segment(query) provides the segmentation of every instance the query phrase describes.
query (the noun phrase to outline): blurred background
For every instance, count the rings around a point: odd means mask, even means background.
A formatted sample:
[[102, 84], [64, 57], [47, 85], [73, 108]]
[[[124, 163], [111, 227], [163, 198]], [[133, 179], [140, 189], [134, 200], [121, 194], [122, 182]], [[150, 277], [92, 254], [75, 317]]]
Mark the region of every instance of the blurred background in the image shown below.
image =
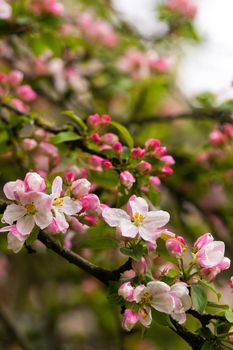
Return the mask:
[[[149, 138], [159, 138], [176, 161], [173, 175], [168, 177], [165, 173], [154, 204], [161, 198], [161, 207], [172, 214], [171, 227], [176, 233], [181, 234], [191, 243], [202, 233], [211, 232], [217, 239], [226, 241], [226, 256], [233, 257], [232, 237], [233, 217], [232, 201], [233, 197], [233, 157], [232, 129], [226, 127], [231, 122], [233, 103], [233, 43], [232, 39], [233, 25], [232, 17], [233, 3], [228, 0], [206, 0], [192, 1], [195, 11], [183, 11], [173, 12], [166, 7], [169, 1], [143, 0], [95, 0], [64, 0], [59, 2], [62, 6], [62, 14], [49, 13], [48, 9], [37, 10], [44, 1], [13, 0], [6, 2], [12, 7], [12, 15], [8, 23], [0, 23], [0, 64], [1, 72], [17, 69], [24, 73], [25, 80], [37, 92], [37, 97], [24, 106], [14, 104], [24, 112], [37, 111], [49, 125], [61, 126], [66, 120], [61, 114], [63, 109], [72, 109], [83, 118], [92, 113], [109, 114], [128, 128], [134, 136], [138, 145], [142, 145]], [[143, 337], [139, 328], [128, 334], [121, 329], [119, 308], [110, 303], [101, 284], [45, 249], [39, 241], [33, 243], [34, 253], [26, 248], [16, 255], [7, 249], [6, 237], [1, 233], [0, 278], [0, 349], [9, 350], [26, 349], [55, 350], [154, 350], [189, 349], [188, 345], [169, 329], [155, 322]], [[4, 129], [4, 125], [0, 125], [0, 178], [1, 186], [9, 179], [14, 180], [24, 172], [18, 163], [7, 156], [9, 141]], [[84, 248], [80, 250], [78, 234], [73, 247], [87, 258], [102, 266], [113, 268], [123, 260], [118, 251]], [[233, 273], [231, 268], [216, 281], [223, 294], [221, 302], [233, 306], [231, 289], [226, 285], [227, 278]], [[22, 152], [23, 161], [29, 168], [33, 168], [33, 156]], [[65, 147], [61, 152], [63, 160], [68, 165], [79, 156], [72, 154], [72, 159], [68, 159]], [[196, 321], [190, 316], [188, 321], [192, 329], [197, 329]], [[14, 91], [9, 91], [10, 98], [14, 100]], [[102, 196], [103, 202], [108, 199], [108, 193]], [[28, 133], [24, 130], [22, 138]]]

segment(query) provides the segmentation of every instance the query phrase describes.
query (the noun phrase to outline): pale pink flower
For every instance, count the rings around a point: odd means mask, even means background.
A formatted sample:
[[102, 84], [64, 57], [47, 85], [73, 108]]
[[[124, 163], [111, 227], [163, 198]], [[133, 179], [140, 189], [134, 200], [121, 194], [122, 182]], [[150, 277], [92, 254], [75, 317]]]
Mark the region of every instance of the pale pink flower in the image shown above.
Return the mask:
[[112, 133], [107, 133], [102, 136], [102, 141], [107, 144], [110, 145], [112, 145], [118, 141], [119, 141], [119, 140], [118, 136]]
[[224, 134], [219, 130], [214, 130], [210, 133], [209, 138], [209, 140], [212, 144], [217, 145], [224, 144], [226, 142], [226, 138]]
[[6, 226], [0, 229], [0, 232], [8, 232], [7, 241], [8, 239], [8, 249], [10, 249], [14, 251], [14, 253], [18, 253], [20, 251], [29, 235], [25, 235], [20, 233], [17, 229], [16, 225], [12, 225], [10, 226]]
[[214, 267], [218, 265], [223, 261], [224, 257], [225, 250], [225, 246], [224, 242], [220, 241], [213, 241], [204, 245], [196, 254], [196, 258], [199, 265], [203, 267], [209, 268]]
[[130, 282], [126, 282], [122, 284], [118, 290], [118, 294], [124, 298], [126, 300], [130, 302], [134, 301], [134, 286], [133, 288]]
[[129, 199], [127, 209], [128, 213], [121, 209], [111, 208], [105, 208], [102, 213], [102, 216], [109, 226], [116, 227], [123, 237], [135, 238], [139, 236], [146, 241], [150, 241], [154, 242], [158, 235], [158, 229], [162, 228], [169, 221], [170, 215], [166, 212], [161, 210], [155, 211], [149, 211], [148, 205], [144, 198], [133, 196]]
[[132, 187], [136, 180], [135, 179], [133, 175], [128, 171], [124, 171], [120, 173], [120, 181], [122, 185], [129, 189], [132, 188]]
[[23, 102], [19, 99], [15, 98], [11, 101], [11, 105], [19, 111], [23, 113], [28, 112], [29, 110], [29, 106], [28, 106]]
[[24, 235], [30, 234], [35, 225], [35, 224], [42, 229], [46, 228], [52, 221], [52, 215], [51, 211], [52, 201], [49, 195], [39, 192], [33, 192], [35, 191], [25, 193], [21, 192], [17, 192], [17, 198], [18, 204], [12, 204], [8, 205], [3, 215], [2, 222], [7, 223], [11, 225], [16, 221], [16, 227], [19, 232]]
[[3, 0], [1, 0], [0, 3], [0, 19], [1, 19], [5, 20], [10, 18], [12, 14], [12, 9], [10, 5], [6, 2]]
[[187, 284], [183, 282], [176, 282], [175, 284], [171, 286], [171, 294], [173, 297], [175, 302], [175, 306], [174, 309], [171, 314], [172, 318], [176, 320], [178, 323], [183, 324], [186, 320], [186, 315], [185, 311], [189, 310], [191, 308], [192, 304], [191, 298], [189, 294], [189, 291], [187, 287]]
[[63, 182], [61, 177], [57, 176], [54, 180], [52, 186], [52, 191], [51, 195], [52, 203], [52, 208], [55, 215], [56, 224], [57, 224], [60, 229], [61, 232], [66, 232], [69, 226], [69, 225], [65, 216], [66, 215], [73, 215], [78, 213], [82, 209], [81, 205], [78, 201], [74, 201], [68, 196], [62, 196], [62, 186]]
[[134, 327], [138, 320], [138, 315], [134, 310], [126, 309], [124, 312], [122, 322], [122, 326], [125, 330], [129, 331]]
[[174, 309], [175, 305], [175, 303], [174, 299], [171, 294], [171, 290], [170, 286], [163, 282], [159, 281], [152, 281], [148, 283], [146, 284], [148, 285], [140, 285], [135, 288], [134, 293], [134, 300], [139, 304], [145, 305], [149, 305], [159, 312], [168, 313], [166, 314], [171, 314]]
[[19, 97], [26, 101], [30, 101], [34, 100], [37, 96], [36, 92], [28, 85], [22, 85], [17, 88], [17, 93]]
[[194, 248], [200, 249], [207, 244], [214, 241], [214, 239], [212, 235], [210, 234], [212, 233], [206, 233], [204, 234], [198, 238], [194, 244]]

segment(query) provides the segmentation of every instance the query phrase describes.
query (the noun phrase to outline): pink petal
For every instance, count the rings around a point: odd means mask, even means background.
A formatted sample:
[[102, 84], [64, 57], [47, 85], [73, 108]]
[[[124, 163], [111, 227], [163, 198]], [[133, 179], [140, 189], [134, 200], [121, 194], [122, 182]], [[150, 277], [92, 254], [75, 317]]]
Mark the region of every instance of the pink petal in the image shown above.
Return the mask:
[[79, 202], [77, 201], [74, 202], [70, 197], [64, 197], [63, 200], [62, 210], [65, 214], [69, 215], [73, 215], [79, 212], [81, 209], [82, 208]]
[[122, 236], [126, 237], [135, 238], [138, 233], [138, 227], [133, 224], [130, 220], [126, 219], [122, 219], [119, 226], [120, 231], [122, 235]]
[[145, 199], [144, 199], [140, 197], [134, 197], [133, 195], [133, 198], [129, 200], [127, 207], [127, 210], [130, 216], [132, 216], [136, 213], [140, 213], [141, 214], [146, 215], [148, 211], [148, 205]]
[[58, 231], [62, 233], [66, 233], [69, 227], [69, 225], [66, 219], [64, 214], [59, 212], [56, 209], [55, 214], [55, 218], [52, 219], [55, 220], [56, 226], [57, 224]]
[[26, 214], [26, 209], [20, 205], [12, 204], [10, 205], [8, 205], [3, 215], [2, 222], [5, 222], [11, 225], [12, 224], [16, 221], [22, 217]]
[[23, 234], [23, 235], [27, 235], [30, 234], [34, 226], [35, 225], [33, 216], [31, 215], [25, 215], [25, 216], [21, 218], [17, 221], [16, 226], [17, 230]]
[[170, 218], [170, 216], [168, 212], [160, 210], [156, 211], [152, 211], [148, 212], [143, 222], [143, 226], [148, 230], [154, 230], [154, 229], [162, 227], [167, 224]]
[[61, 194], [62, 190], [62, 186], [63, 182], [61, 177], [59, 176], [57, 176], [54, 180], [52, 184], [52, 196], [55, 198], [59, 198]]
[[52, 221], [53, 217], [51, 211], [46, 211], [47, 210], [43, 211], [39, 211], [34, 215], [34, 219], [37, 226], [38, 226], [42, 229], [44, 229], [49, 226], [49, 225]]
[[146, 241], [153, 243], [155, 242], [155, 237], [156, 235], [152, 232], [148, 230], [144, 227], [143, 226], [139, 226], [139, 229], [138, 227], [140, 237]]
[[25, 186], [23, 181], [21, 180], [15, 180], [17, 181], [12, 181], [5, 184], [3, 188], [3, 191], [6, 197], [11, 200], [15, 200], [16, 199], [15, 194], [17, 192], [25, 192]]
[[102, 211], [102, 215], [107, 224], [112, 227], [116, 227], [119, 226], [122, 219], [129, 220], [130, 220], [130, 218], [125, 211], [121, 209], [110, 208], [106, 208]]
[[20, 240], [14, 235], [10, 232], [8, 234], [7, 240], [8, 238], [8, 249], [14, 250], [13, 251], [14, 253], [18, 253], [22, 248], [26, 239], [27, 239], [27, 237], [26, 235], [24, 240]]
[[152, 295], [156, 295], [165, 293], [170, 292], [170, 287], [166, 283], [159, 281], [152, 281], [148, 283], [147, 286], [148, 293], [150, 293]]

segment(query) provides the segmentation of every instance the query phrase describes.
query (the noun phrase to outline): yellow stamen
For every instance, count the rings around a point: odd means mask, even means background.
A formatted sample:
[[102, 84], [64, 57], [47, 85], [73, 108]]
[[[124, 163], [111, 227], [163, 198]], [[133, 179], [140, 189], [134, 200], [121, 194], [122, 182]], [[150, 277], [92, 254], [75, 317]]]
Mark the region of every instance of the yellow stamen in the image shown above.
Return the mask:
[[137, 226], [142, 226], [144, 218], [144, 216], [140, 213], [136, 212], [133, 216], [134, 224]]
[[145, 319], [147, 318], [148, 314], [147, 310], [145, 308], [141, 308], [140, 311], [142, 318]]
[[37, 210], [34, 204], [32, 203], [25, 205], [26, 211], [27, 209], [27, 214], [32, 215], [36, 214]]
[[53, 200], [53, 205], [56, 206], [62, 206], [62, 205], [64, 201], [64, 199], [62, 198], [57, 198]]
[[152, 302], [153, 296], [147, 292], [142, 296], [141, 301], [141, 303], [144, 304], [150, 304]]

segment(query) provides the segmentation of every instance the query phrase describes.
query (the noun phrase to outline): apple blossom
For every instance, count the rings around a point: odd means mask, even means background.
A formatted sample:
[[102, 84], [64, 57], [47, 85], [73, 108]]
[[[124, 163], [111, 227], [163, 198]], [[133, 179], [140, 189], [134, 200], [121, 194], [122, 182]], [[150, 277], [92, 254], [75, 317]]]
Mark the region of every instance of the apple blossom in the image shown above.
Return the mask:
[[174, 309], [171, 314], [172, 318], [174, 318], [178, 323], [183, 324], [186, 320], [186, 316], [185, 312], [191, 308], [192, 304], [192, 303], [187, 284], [183, 282], [177, 282], [171, 286], [171, 295], [174, 297], [175, 305]]
[[83, 178], [81, 179], [79, 179], [72, 182], [71, 188], [72, 194], [74, 197], [79, 199], [80, 198], [84, 196], [88, 195], [91, 189], [91, 184], [87, 179]]
[[135, 179], [133, 175], [128, 171], [124, 171], [120, 173], [120, 181], [122, 185], [129, 189], [132, 188], [132, 187], [136, 180]]
[[18, 253], [22, 248], [25, 242], [29, 235], [26, 235], [19, 232], [15, 224], [10, 226], [6, 226], [0, 229], [0, 232], [8, 232], [7, 241], [8, 239], [8, 249], [14, 250], [13, 251], [14, 253]]
[[118, 294], [124, 298], [125, 300], [130, 302], [134, 301], [134, 289], [131, 284], [130, 282], [126, 282], [122, 284], [118, 290]]
[[133, 310], [127, 309], [124, 312], [122, 322], [122, 326], [125, 330], [129, 331], [134, 327], [137, 322], [139, 318], [137, 313]]
[[127, 209], [128, 213], [121, 209], [109, 208], [105, 208], [102, 213], [102, 216], [109, 226], [117, 228], [123, 237], [133, 238], [140, 237], [146, 241], [150, 241], [154, 242], [159, 235], [158, 230], [159, 229], [166, 225], [169, 220], [170, 215], [166, 212], [161, 210], [155, 211], [149, 211], [148, 205], [145, 199], [139, 197], [133, 196], [129, 199]]

